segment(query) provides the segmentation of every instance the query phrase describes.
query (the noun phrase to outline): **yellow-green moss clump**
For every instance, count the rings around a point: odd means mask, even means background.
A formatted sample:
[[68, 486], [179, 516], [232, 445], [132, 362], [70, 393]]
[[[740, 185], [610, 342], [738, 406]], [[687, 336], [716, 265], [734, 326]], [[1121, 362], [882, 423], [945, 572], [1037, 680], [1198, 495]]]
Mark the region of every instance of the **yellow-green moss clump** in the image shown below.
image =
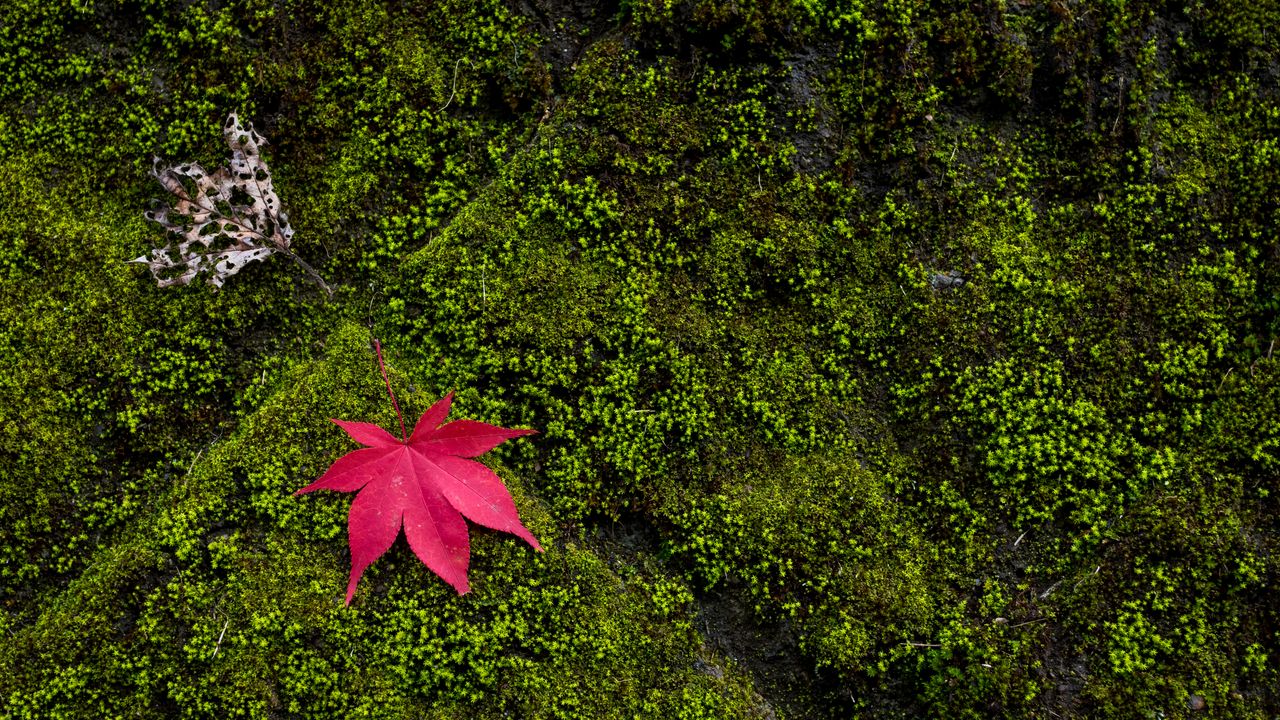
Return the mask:
[[[531, 530], [549, 541], [546, 554], [536, 554], [493, 533], [473, 533], [472, 592], [459, 598], [400, 547], [373, 567], [353, 608], [344, 605], [345, 498], [291, 498], [297, 482], [317, 473], [348, 444], [326, 419], [332, 416], [388, 419], [379, 380], [369, 367], [368, 329], [346, 324], [328, 336], [324, 360], [289, 371], [276, 392], [227, 439], [216, 444], [171, 482], [114, 546], [99, 553], [88, 569], [40, 604], [32, 622], [12, 632], [5, 654], [11, 691], [6, 698], [12, 717], [210, 716], [221, 715], [264, 718], [293, 713], [379, 717], [449, 716], [446, 708], [463, 706], [483, 716], [509, 712], [542, 717], [581, 717], [611, 713], [696, 718], [762, 716], [763, 708], [738, 670], [700, 643], [690, 615], [693, 596], [683, 583], [658, 573], [638, 555], [622, 575], [577, 541], [556, 542], [556, 524], [513, 473], [501, 468]], [[421, 394], [407, 398], [409, 409], [423, 404]]]
[[[604, 6], [555, 0], [407, 3], [228, 0], [14, 1], [0, 7], [0, 503], [0, 713], [6, 717], [1009, 717], [1272, 717], [1280, 712], [1280, 249], [1280, 8], [1273, 2], [864, 3], [644, 0]], [[351, 446], [327, 417], [395, 422], [368, 345], [379, 337], [409, 416], [452, 388], [462, 415], [541, 432], [489, 456], [547, 553], [475, 528], [470, 595], [454, 596], [400, 544], [371, 567], [352, 606], [344, 607], [347, 495], [290, 496]], [[147, 175], [153, 152], [168, 161], [221, 162], [220, 123], [230, 110], [255, 123], [294, 229], [294, 249], [339, 290], [328, 300], [287, 262], [255, 263], [217, 292], [202, 284], [162, 292], [130, 260], [163, 241], [140, 213], [163, 190]]]

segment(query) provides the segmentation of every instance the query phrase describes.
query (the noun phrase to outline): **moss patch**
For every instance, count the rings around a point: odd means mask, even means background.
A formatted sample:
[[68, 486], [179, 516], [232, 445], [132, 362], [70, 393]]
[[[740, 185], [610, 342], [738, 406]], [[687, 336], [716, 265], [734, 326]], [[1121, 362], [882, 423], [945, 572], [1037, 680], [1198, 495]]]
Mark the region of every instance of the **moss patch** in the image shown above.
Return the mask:
[[[16, 717], [104, 717], [150, 708], [155, 715], [654, 717], [1271, 717], [1278, 710], [1277, 519], [1280, 161], [1275, 2], [1166, 5], [1144, 2], [1010, 3], [624, 2], [603, 9], [553, 1], [425, 4], [130, 1], [8, 4], [0, 19], [0, 359], [0, 703]], [[491, 457], [547, 554], [477, 531], [471, 595], [453, 597], [400, 546], [372, 567], [352, 608], [343, 608], [345, 498], [289, 496], [347, 448], [327, 416], [393, 422], [367, 343], [381, 338], [409, 415], [454, 388], [460, 414], [542, 432]], [[140, 213], [160, 190], [147, 175], [151, 155], [217, 164], [222, 117], [233, 109], [256, 124], [296, 234], [294, 249], [339, 289], [329, 301], [285, 262], [255, 263], [216, 293], [205, 285], [160, 292], [128, 261], [159, 241]]]

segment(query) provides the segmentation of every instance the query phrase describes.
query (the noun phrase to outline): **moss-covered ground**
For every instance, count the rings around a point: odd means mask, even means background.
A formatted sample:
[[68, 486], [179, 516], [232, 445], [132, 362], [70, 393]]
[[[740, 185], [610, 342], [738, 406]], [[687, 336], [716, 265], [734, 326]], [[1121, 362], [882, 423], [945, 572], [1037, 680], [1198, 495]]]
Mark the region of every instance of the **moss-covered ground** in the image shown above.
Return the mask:
[[[1280, 8], [1276, 0], [1152, 1], [703, 0], [366, 2], [362, 0], [8, 0], [0, 15], [0, 717], [741, 718], [933, 717], [1276, 718], [1280, 710]], [[347, 494], [291, 495], [353, 446], [328, 417], [395, 423], [370, 346], [379, 337], [407, 416], [455, 388], [457, 415], [541, 431], [487, 455], [547, 553], [473, 525], [472, 592], [459, 597], [418, 563], [402, 540], [367, 572], [351, 607], [345, 607]], [[141, 212], [164, 193], [148, 174], [152, 155], [218, 167], [226, 155], [219, 128], [229, 111], [256, 125], [296, 233], [293, 248], [338, 289], [330, 300], [281, 256], [247, 267], [218, 291], [202, 283], [161, 290], [133, 259], [164, 241]]]

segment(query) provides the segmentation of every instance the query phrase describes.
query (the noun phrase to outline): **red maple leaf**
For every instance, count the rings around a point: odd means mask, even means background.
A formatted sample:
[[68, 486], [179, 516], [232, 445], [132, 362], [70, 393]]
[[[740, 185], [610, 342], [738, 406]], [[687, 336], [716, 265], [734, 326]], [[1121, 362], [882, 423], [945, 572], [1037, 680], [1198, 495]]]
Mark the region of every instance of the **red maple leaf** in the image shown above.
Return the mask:
[[[349, 492], [359, 491], [349, 511], [349, 542], [352, 565], [346, 598], [348, 606], [364, 570], [391, 547], [403, 526], [408, 543], [417, 557], [431, 570], [462, 594], [468, 592], [469, 535], [464, 517], [480, 525], [515, 534], [539, 551], [543, 549], [520, 520], [512, 497], [498, 476], [483, 464], [469, 459], [482, 455], [508, 439], [537, 432], [525, 429], [507, 429], [468, 419], [444, 423], [450, 409], [453, 393], [449, 393], [425, 411], [406, 440], [400, 440], [376, 424], [332, 419], [363, 447], [338, 459], [319, 479], [294, 494], [298, 495], [321, 489]], [[388, 390], [399, 416], [399, 408], [387, 382]], [[380, 349], [375, 340], [380, 366], [382, 362]], [[400, 418], [402, 437], [405, 426]]]

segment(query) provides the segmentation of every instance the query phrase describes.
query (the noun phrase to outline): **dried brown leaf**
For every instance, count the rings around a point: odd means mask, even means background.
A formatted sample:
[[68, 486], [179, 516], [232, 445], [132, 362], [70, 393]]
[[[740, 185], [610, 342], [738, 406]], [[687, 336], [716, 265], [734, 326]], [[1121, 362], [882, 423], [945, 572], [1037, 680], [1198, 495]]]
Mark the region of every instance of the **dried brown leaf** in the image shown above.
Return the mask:
[[228, 165], [210, 173], [195, 162], [166, 167], [157, 157], [151, 173], [172, 197], [171, 203], [145, 213], [146, 218], [164, 227], [168, 234], [169, 244], [131, 261], [148, 265], [159, 286], [185, 285], [202, 272], [210, 273], [209, 282], [217, 287], [247, 264], [281, 251], [302, 264], [289, 250], [293, 233], [272, 183], [271, 173], [258, 149], [267, 141], [249, 125], [242, 127], [236, 114], [231, 113], [222, 130], [232, 154]]

